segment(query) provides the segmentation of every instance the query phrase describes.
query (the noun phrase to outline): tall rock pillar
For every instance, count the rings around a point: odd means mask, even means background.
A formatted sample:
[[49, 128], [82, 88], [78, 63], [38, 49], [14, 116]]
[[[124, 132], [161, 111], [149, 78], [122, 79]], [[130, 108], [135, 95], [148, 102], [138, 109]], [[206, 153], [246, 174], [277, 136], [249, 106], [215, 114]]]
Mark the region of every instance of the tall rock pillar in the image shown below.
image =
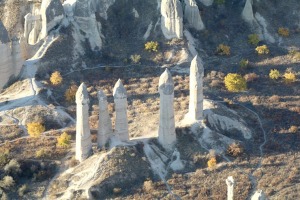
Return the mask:
[[190, 92], [189, 107], [189, 111], [188, 116], [193, 120], [201, 120], [203, 117], [203, 82], [204, 72], [203, 63], [200, 57], [199, 56], [195, 56], [191, 63], [190, 70]]
[[167, 149], [172, 149], [174, 145], [176, 142], [175, 123], [174, 114], [174, 108], [173, 104], [174, 98], [174, 83], [171, 74], [167, 68], [164, 73], [160, 76], [158, 89], [160, 94], [160, 117], [159, 126], [158, 139], [159, 143]]
[[253, 4], [252, 0], [246, 0], [246, 2], [244, 8], [242, 12], [242, 18], [248, 23], [253, 24], [251, 23], [255, 20], [253, 12], [252, 4]]
[[129, 139], [128, 125], [127, 112], [127, 94], [126, 90], [123, 85], [120, 79], [119, 79], [115, 85], [113, 90], [113, 94], [115, 105], [116, 118], [115, 123], [115, 131], [121, 141], [128, 141]]
[[202, 20], [199, 9], [197, 5], [195, 0], [185, 0], [185, 7], [184, 18], [188, 21], [189, 25], [197, 30], [201, 30], [205, 29], [205, 27]]
[[233, 200], [233, 192], [235, 183], [233, 178], [234, 177], [230, 176], [226, 179], [227, 189], [227, 200]]
[[181, 2], [178, 0], [162, 0], [161, 3], [161, 16], [162, 14], [161, 21], [161, 28], [164, 35], [166, 39], [178, 38], [182, 38], [183, 34], [183, 14]]
[[109, 115], [107, 105], [108, 107], [107, 98], [103, 91], [101, 89], [99, 92], [98, 90], [99, 109], [99, 117], [98, 128], [97, 143], [99, 148], [103, 147], [106, 143], [108, 139], [110, 134], [114, 131], [112, 131], [112, 126], [111, 119]]
[[87, 90], [86, 86], [83, 82], [78, 89], [76, 95], [76, 105], [77, 103], [76, 120], [76, 159], [80, 161], [81, 162], [90, 156], [92, 152], [92, 146], [90, 130], [89, 123], [89, 99]]

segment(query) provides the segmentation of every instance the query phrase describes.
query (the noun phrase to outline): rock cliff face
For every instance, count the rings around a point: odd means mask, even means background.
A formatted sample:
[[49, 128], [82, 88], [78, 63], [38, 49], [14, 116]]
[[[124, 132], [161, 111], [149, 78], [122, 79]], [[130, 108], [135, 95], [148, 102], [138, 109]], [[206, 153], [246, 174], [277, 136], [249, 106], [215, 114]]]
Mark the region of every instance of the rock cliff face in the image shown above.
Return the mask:
[[203, 30], [205, 27], [201, 18], [198, 6], [197, 5], [195, 0], [185, 0], [185, 7], [184, 18], [188, 21], [189, 25], [197, 30]]
[[41, 15], [42, 23], [41, 38], [43, 38], [47, 36], [49, 31], [55, 27], [55, 26], [59, 25], [64, 16], [64, 10], [60, 1], [61, 0], [43, 0], [41, 6]]
[[161, 16], [162, 14], [161, 21], [161, 28], [164, 35], [167, 39], [178, 38], [182, 38], [183, 34], [183, 13], [182, 6], [179, 0], [162, 0], [161, 5]]
[[19, 73], [21, 69], [23, 62], [23, 60], [21, 56], [19, 41], [18, 39], [14, 38], [12, 42], [9, 40], [8, 32], [0, 20], [0, 53], [1, 51], [0, 58], [0, 88], [4, 88], [3, 87], [11, 77], [12, 76], [17, 76]]

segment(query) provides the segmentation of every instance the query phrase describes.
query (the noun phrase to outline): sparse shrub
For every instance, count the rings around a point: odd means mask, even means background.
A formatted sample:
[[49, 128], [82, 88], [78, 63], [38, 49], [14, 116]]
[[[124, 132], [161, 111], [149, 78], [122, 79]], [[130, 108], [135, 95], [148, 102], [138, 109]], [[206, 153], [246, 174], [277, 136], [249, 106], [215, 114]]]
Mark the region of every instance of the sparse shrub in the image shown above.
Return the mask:
[[9, 161], [9, 163], [5, 165], [4, 170], [7, 174], [16, 175], [21, 172], [20, 165], [17, 160], [13, 159]]
[[141, 57], [141, 55], [137, 54], [132, 55], [130, 57], [130, 61], [131, 59], [132, 63], [136, 64], [140, 63]]
[[220, 55], [224, 55], [229, 56], [230, 54], [230, 47], [226, 45], [222, 44], [220, 44], [217, 48], [217, 53]]
[[251, 82], [259, 78], [259, 76], [255, 73], [249, 73], [244, 76], [244, 77], [246, 81], [247, 82]]
[[27, 185], [25, 184], [21, 186], [18, 190], [18, 195], [21, 197], [25, 196], [24, 195], [27, 191]]
[[265, 54], [269, 54], [269, 50], [267, 46], [268, 45], [264, 45], [256, 47], [256, 49], [255, 49], [258, 54], [261, 55]]
[[289, 29], [287, 28], [281, 27], [278, 29], [278, 33], [280, 36], [287, 37], [288, 37], [290, 33], [289, 34]]
[[244, 151], [244, 149], [241, 144], [237, 143], [233, 142], [235, 143], [230, 144], [227, 149], [227, 154], [235, 157], [242, 155]]
[[157, 52], [159, 47], [159, 46], [158, 42], [154, 41], [150, 41], [146, 43], [145, 44], [145, 50], [151, 52]]
[[275, 103], [279, 102], [280, 98], [278, 95], [272, 95], [269, 99], [269, 100], [271, 103]]
[[35, 154], [36, 158], [43, 158], [48, 154], [46, 150], [45, 149], [41, 149], [35, 152], [37, 153]]
[[15, 182], [13, 178], [10, 176], [4, 176], [2, 180], [0, 182], [0, 187], [6, 189], [8, 189], [12, 187], [13, 185], [14, 187]]
[[290, 127], [289, 130], [290, 133], [296, 133], [298, 131], [298, 127], [293, 125], [293, 126]]
[[0, 167], [5, 166], [9, 161], [9, 150], [5, 150], [5, 151], [0, 153]]
[[209, 159], [207, 163], [208, 168], [210, 169], [214, 169], [216, 166], [217, 162], [216, 157], [213, 157]]
[[269, 78], [273, 80], [277, 80], [280, 76], [280, 72], [276, 69], [272, 69], [271, 71], [270, 69]]
[[292, 60], [296, 61], [300, 61], [300, 52], [294, 49], [292, 50], [291, 51], [290, 49], [289, 54], [292, 58]]
[[248, 43], [253, 45], [256, 46], [257, 46], [260, 41], [258, 34], [252, 34], [248, 35]]
[[50, 79], [51, 84], [55, 86], [57, 86], [61, 84], [63, 80], [63, 79], [59, 71], [56, 71], [52, 73]]
[[242, 69], [244, 69], [248, 68], [249, 64], [249, 61], [246, 59], [242, 59], [239, 64]]
[[27, 128], [28, 134], [32, 137], [36, 137], [34, 138], [40, 137], [41, 133], [45, 131], [45, 127], [41, 124], [43, 123], [37, 122], [31, 122], [33, 123], [29, 123], [27, 124]]
[[225, 86], [226, 87], [228, 91], [234, 92], [238, 92], [246, 90], [247, 88], [246, 80], [240, 75], [238, 74], [230, 73], [228, 73], [224, 80]]
[[57, 145], [60, 147], [66, 148], [70, 146], [70, 142], [71, 136], [69, 135], [65, 132], [63, 132], [57, 139]]
[[152, 180], [145, 180], [143, 186], [143, 190], [148, 193], [151, 193], [154, 189]]
[[72, 84], [66, 91], [64, 96], [65, 96], [66, 101], [70, 103], [75, 102], [75, 98], [77, 90], [78, 90], [78, 86], [74, 84]]
[[291, 83], [296, 81], [296, 77], [295, 73], [291, 72], [285, 72], [284, 77], [286, 83]]

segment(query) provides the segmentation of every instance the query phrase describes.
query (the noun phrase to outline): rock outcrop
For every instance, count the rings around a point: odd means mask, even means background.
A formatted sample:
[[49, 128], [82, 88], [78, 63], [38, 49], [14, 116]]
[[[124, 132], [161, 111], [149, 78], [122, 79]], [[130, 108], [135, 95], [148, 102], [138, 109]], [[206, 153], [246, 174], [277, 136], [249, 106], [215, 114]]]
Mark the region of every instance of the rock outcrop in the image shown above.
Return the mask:
[[91, 155], [92, 151], [92, 146], [90, 129], [89, 124], [89, 99], [87, 90], [86, 86], [83, 82], [78, 89], [76, 95], [76, 102], [77, 106], [76, 115], [76, 159], [80, 161], [81, 162], [86, 159]]
[[55, 26], [59, 25], [61, 21], [64, 17], [64, 10], [60, 0], [43, 0], [41, 6], [41, 11], [40, 9], [42, 24], [41, 36], [40, 37], [41, 39], [46, 37], [47, 36], [49, 31], [53, 29]]
[[214, 0], [200, 0], [201, 4], [202, 3], [206, 6], [211, 6], [213, 4]]
[[19, 41], [17, 38], [13, 38], [12, 41], [10, 41], [8, 33], [2, 22], [0, 20], [0, 52], [1, 50], [0, 59], [0, 88], [3, 88], [8, 81], [12, 76], [18, 76], [23, 64], [23, 60], [21, 55], [21, 51]]
[[[87, 39], [89, 42], [90, 46], [93, 51], [97, 51], [101, 49], [102, 48], [101, 29], [101, 25], [96, 19], [94, 7], [91, 1], [89, 0], [77, 0], [76, 3], [74, 10], [74, 19], [77, 24], [80, 31], [77, 33], [81, 35], [81, 40], [83, 41]], [[85, 33], [83, 34], [79, 33], [81, 32]]]
[[245, 21], [249, 23], [253, 23], [254, 19], [255, 20], [253, 12], [252, 3], [253, 3], [252, 0], [246, 0], [246, 2], [244, 8], [242, 12], [242, 17]]
[[97, 141], [98, 147], [102, 147], [106, 144], [109, 137], [113, 132], [112, 127], [111, 119], [109, 115], [107, 105], [108, 107], [107, 98], [103, 91], [101, 89], [99, 92], [98, 90], [99, 109], [99, 119], [98, 128]]
[[170, 73], [168, 69], [166, 69], [164, 73], [160, 76], [159, 82], [159, 86], [158, 88], [160, 96], [160, 118], [159, 122], [158, 139], [159, 143], [165, 148], [168, 149], [172, 149], [173, 147], [176, 142], [175, 123], [174, 114], [174, 105], [173, 107], [174, 99], [174, 84], [171, 73]]
[[233, 200], [234, 194], [233, 195], [234, 187], [235, 183], [233, 178], [234, 177], [230, 176], [226, 179], [227, 189], [227, 200]]
[[129, 139], [128, 125], [127, 112], [127, 94], [126, 90], [123, 85], [120, 79], [119, 79], [115, 85], [113, 90], [113, 94], [115, 105], [116, 118], [115, 119], [115, 132], [121, 141], [128, 141]]
[[189, 111], [188, 116], [193, 120], [199, 120], [203, 119], [203, 82], [204, 72], [203, 63], [200, 57], [199, 56], [195, 56], [191, 63], [190, 70], [190, 88]]
[[162, 14], [161, 21], [161, 28], [164, 35], [166, 39], [178, 38], [182, 38], [183, 34], [183, 13], [182, 6], [179, 0], [162, 0], [161, 3], [161, 16]]
[[185, 0], [185, 6], [184, 17], [192, 28], [195, 28], [197, 30], [201, 30], [205, 29], [204, 23], [203, 22], [201, 18], [200, 12], [195, 0]]
[[263, 191], [261, 190], [257, 190], [253, 196], [252, 195], [251, 200], [266, 200], [266, 197]]

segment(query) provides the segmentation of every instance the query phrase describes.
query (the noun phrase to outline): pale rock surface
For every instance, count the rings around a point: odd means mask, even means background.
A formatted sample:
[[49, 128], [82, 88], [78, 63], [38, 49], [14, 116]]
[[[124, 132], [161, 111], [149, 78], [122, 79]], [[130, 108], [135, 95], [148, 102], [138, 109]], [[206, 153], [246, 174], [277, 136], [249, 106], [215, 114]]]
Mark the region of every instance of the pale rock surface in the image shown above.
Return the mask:
[[176, 149], [178, 148], [176, 148], [173, 153], [172, 157], [175, 158], [173, 157], [177, 158], [170, 164], [170, 168], [171, 167], [173, 171], [179, 171], [183, 169], [184, 169], [184, 165], [181, 160], [180, 157], [180, 152]]
[[42, 24], [42, 28], [40, 38], [41, 39], [45, 38], [48, 34], [48, 32], [60, 23], [64, 17], [64, 9], [60, 1], [61, 0], [43, 0], [41, 6], [41, 11], [40, 9], [41, 14]]
[[129, 139], [128, 125], [127, 112], [127, 94], [126, 90], [123, 85], [120, 79], [119, 79], [115, 85], [113, 90], [113, 94], [115, 105], [116, 118], [115, 119], [115, 132], [118, 136], [121, 141], [128, 141]]
[[23, 63], [23, 58], [22, 60], [20, 45], [18, 39], [14, 38], [13, 39], [11, 43], [7, 31], [2, 22], [0, 20], [0, 88], [4, 88], [3, 87], [8, 81], [11, 77], [12, 76], [17, 76], [19, 73], [22, 67]]
[[184, 18], [188, 21], [189, 25], [197, 30], [204, 30], [205, 28], [204, 24], [201, 18], [200, 12], [197, 5], [195, 0], [185, 0], [185, 7]]
[[24, 61], [23, 57], [22, 56], [20, 44], [20, 40], [18, 38], [14, 37], [13, 39], [12, 37], [11, 49], [12, 47], [12, 63], [14, 74], [16, 77], [19, 74], [22, 68]]
[[189, 111], [188, 116], [193, 120], [199, 120], [203, 119], [203, 82], [204, 72], [203, 63], [200, 57], [199, 56], [195, 56], [191, 63], [190, 70], [190, 88], [189, 107]]
[[255, 19], [254, 17], [253, 10], [252, 6], [253, 4], [252, 0], [246, 0], [246, 2], [244, 8], [242, 12], [242, 18], [247, 22], [252, 24]]
[[214, 0], [200, 0], [201, 4], [202, 3], [206, 6], [211, 6], [213, 4]]
[[115, 2], [115, 0], [91, 0], [92, 5], [95, 10], [96, 11], [97, 11], [100, 16], [106, 20], [107, 20], [108, 16], [107, 17], [107, 12], [111, 5], [112, 6]]
[[101, 29], [101, 25], [100, 23], [96, 21], [95, 10], [94, 6], [90, 0], [77, 0], [76, 3], [74, 10], [74, 18], [80, 30], [81, 31], [85, 33], [84, 36], [80, 39], [83, 41], [87, 38], [89, 42], [92, 50], [96, 51], [101, 49], [102, 48]]
[[262, 190], [257, 190], [253, 196], [252, 195], [251, 200], [266, 200], [267, 199], [265, 195]]
[[227, 200], [231, 200], [235, 199], [233, 197], [233, 192], [235, 183], [233, 178], [234, 177], [230, 176], [226, 179], [227, 189]]
[[103, 91], [101, 89], [99, 92], [98, 90], [99, 109], [99, 119], [98, 128], [97, 143], [100, 148], [104, 146], [112, 133], [113, 133], [111, 119], [109, 115], [107, 105], [108, 107], [107, 98]]
[[76, 159], [80, 161], [81, 162], [88, 158], [91, 155], [92, 151], [92, 146], [90, 129], [89, 124], [89, 99], [87, 90], [86, 86], [83, 82], [78, 89], [76, 95], [76, 105], [77, 103], [76, 120]]
[[161, 16], [162, 14], [161, 21], [161, 28], [164, 35], [166, 39], [178, 38], [182, 38], [183, 34], [183, 15], [182, 6], [179, 0], [162, 0], [161, 3]]
[[167, 68], [164, 73], [160, 76], [158, 89], [160, 94], [160, 118], [159, 123], [158, 140], [162, 146], [169, 150], [173, 148], [173, 147], [176, 142], [175, 124], [174, 113], [174, 109], [173, 105], [174, 99], [174, 83], [171, 74]]
[[38, 41], [38, 38], [42, 28], [42, 22], [41, 15], [33, 15], [30, 13], [28, 13], [28, 14], [24, 16], [25, 21], [24, 24], [24, 37], [27, 41], [28, 44], [33, 45]]

